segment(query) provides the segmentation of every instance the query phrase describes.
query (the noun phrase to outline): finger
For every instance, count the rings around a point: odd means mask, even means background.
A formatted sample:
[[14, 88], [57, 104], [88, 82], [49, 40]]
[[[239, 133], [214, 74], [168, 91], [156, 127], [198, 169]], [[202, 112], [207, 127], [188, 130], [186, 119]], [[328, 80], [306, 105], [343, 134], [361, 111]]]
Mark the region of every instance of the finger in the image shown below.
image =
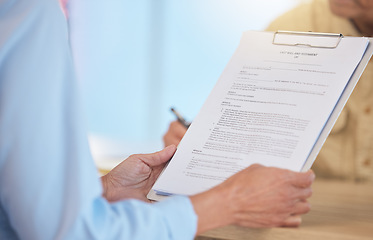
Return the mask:
[[312, 195], [312, 188], [310, 187], [306, 187], [308, 188], [294, 188], [295, 191], [293, 196], [297, 199], [303, 200], [307, 200], [306, 199], [311, 197]]
[[151, 167], [155, 167], [164, 164], [171, 159], [176, 150], [176, 146], [174, 145], [170, 145], [162, 150], [154, 153], [148, 154], [141, 154], [133, 155], [133, 157], [137, 157], [138, 158], [145, 163]]
[[264, 166], [260, 164], [256, 163], [249, 166], [250, 171], [251, 170], [258, 169], [259, 168], [263, 168]]
[[310, 211], [311, 207], [310, 203], [307, 201], [298, 201], [294, 206], [292, 211], [292, 215], [299, 215], [308, 213]]
[[166, 136], [165, 135], [164, 140], [166, 146], [173, 145], [177, 146], [180, 142], [181, 139], [173, 136]]
[[302, 220], [301, 216], [299, 215], [292, 215], [294, 216], [290, 216], [285, 220], [283, 225], [281, 226], [284, 227], [297, 227], [301, 224]]
[[187, 128], [185, 128], [179, 121], [175, 121], [170, 124], [170, 132], [172, 132], [174, 136], [181, 139], [185, 134], [187, 130]]
[[292, 176], [291, 181], [294, 187], [303, 188], [310, 187], [313, 182], [315, 178], [315, 175], [313, 171], [311, 170], [310, 170], [306, 172], [292, 172]]

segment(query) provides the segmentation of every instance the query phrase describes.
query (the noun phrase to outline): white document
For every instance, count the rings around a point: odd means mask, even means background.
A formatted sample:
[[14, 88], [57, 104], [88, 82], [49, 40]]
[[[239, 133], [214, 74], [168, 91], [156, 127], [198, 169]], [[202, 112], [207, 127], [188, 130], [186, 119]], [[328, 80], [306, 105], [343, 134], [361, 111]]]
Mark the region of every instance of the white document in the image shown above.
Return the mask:
[[[207, 190], [220, 183], [235, 173], [255, 163], [298, 171], [304, 170], [306, 162], [316, 143], [324, 142], [328, 132], [320, 140], [320, 135], [323, 131], [363, 56], [369, 44], [369, 38], [341, 38], [335, 48], [277, 45], [272, 43], [274, 34], [270, 32], [245, 32], [242, 38], [240, 44], [202, 108], [179, 145], [177, 151], [167, 167], [152, 188], [159, 194], [164, 195], [174, 194], [191, 195]], [[323, 44], [323, 38], [306, 36], [307, 40], [315, 39], [318, 45]], [[280, 40], [285, 42], [294, 38], [290, 35], [283, 35]], [[358, 79], [347, 94], [347, 99]], [[330, 38], [325, 38], [329, 45]], [[340, 112], [334, 114], [336, 118]], [[329, 131], [334, 123], [334, 118]]]

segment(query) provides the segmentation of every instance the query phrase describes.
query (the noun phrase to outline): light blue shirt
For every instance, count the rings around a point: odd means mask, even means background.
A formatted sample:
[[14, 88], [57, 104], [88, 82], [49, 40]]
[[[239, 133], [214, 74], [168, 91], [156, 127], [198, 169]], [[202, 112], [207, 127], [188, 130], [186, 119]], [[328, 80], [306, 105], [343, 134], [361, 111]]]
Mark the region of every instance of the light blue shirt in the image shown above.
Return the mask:
[[66, 21], [56, 0], [0, 0], [0, 239], [126, 239], [134, 240], [165, 239], [193, 239], [196, 230], [197, 218], [189, 199], [185, 197], [176, 197], [157, 204], [149, 204], [134, 200], [124, 201], [110, 204], [102, 196], [102, 187], [92, 160], [87, 142], [85, 126], [81, 114], [78, 86], [73, 67], [73, 62], [68, 40], [68, 31]]

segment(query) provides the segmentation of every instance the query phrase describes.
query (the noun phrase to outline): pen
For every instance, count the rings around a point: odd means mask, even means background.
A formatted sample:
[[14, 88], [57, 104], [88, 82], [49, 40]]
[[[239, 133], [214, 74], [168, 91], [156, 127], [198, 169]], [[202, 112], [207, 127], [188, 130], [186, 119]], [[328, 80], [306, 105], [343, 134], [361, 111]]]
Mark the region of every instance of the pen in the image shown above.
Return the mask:
[[189, 128], [189, 127], [191, 123], [187, 122], [174, 108], [169, 109], [172, 111], [177, 118], [177, 119], [185, 128]]

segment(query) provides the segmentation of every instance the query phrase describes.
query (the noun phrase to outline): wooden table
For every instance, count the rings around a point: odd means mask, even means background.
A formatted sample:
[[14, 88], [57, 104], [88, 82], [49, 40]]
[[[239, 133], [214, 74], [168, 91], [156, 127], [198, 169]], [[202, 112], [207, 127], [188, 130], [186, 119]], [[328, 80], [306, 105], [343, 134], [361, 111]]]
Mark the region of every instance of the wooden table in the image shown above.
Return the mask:
[[229, 226], [213, 230], [205, 233], [197, 237], [196, 240], [227, 239], [236, 240], [246, 239], [251, 240], [290, 240], [294, 239], [299, 240], [357, 240], [373, 240], [373, 183], [355, 183], [331, 180], [316, 180], [313, 186], [313, 195], [310, 200], [312, 208], [308, 214], [303, 216], [302, 225], [298, 228], [251, 229], [233, 226]]

